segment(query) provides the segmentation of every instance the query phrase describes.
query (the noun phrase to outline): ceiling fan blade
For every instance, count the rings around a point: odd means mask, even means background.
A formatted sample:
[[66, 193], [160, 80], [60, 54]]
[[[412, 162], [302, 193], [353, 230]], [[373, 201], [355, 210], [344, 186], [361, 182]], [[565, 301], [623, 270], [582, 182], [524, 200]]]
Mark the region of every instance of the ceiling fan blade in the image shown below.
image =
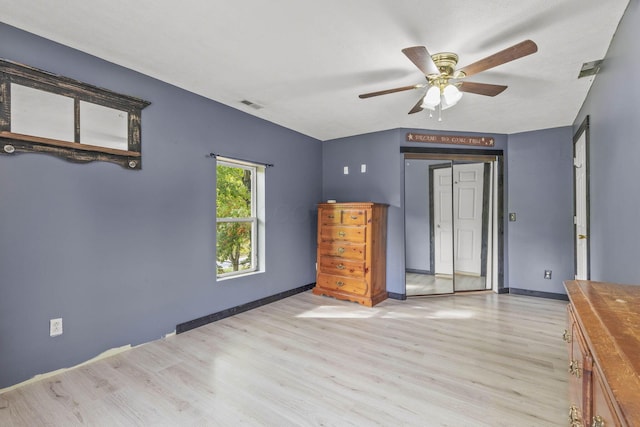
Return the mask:
[[461, 72], [467, 77], [497, 66], [514, 60], [534, 53], [538, 50], [537, 46], [532, 40], [526, 40], [471, 64], [457, 70], [456, 73]]
[[407, 86], [390, 89], [374, 92], [362, 94], [359, 95], [359, 98], [363, 99], [382, 95], [394, 93], [404, 91], [421, 88], [425, 87], [425, 84], [417, 84], [415, 85]]
[[471, 93], [488, 96], [495, 96], [503, 92], [508, 86], [480, 83], [464, 81], [458, 86], [457, 84], [458, 89], [463, 92]]
[[402, 48], [402, 52], [423, 72], [425, 76], [431, 74], [440, 74], [440, 72], [427, 50], [425, 46], [416, 46], [403, 49]]
[[410, 110], [408, 114], [413, 114], [419, 112], [423, 110], [423, 107], [421, 106], [423, 102], [424, 97], [423, 95], [411, 110]]

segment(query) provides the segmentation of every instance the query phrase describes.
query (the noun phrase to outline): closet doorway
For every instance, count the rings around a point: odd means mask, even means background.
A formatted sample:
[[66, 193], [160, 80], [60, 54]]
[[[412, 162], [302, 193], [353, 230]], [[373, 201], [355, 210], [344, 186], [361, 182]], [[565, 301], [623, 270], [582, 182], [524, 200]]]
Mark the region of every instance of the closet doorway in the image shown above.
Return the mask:
[[405, 248], [405, 283], [407, 296], [450, 294], [457, 292], [491, 290], [498, 292], [502, 287], [502, 172], [502, 150], [474, 150], [473, 154], [450, 150], [446, 153], [436, 152], [404, 152], [404, 172]]

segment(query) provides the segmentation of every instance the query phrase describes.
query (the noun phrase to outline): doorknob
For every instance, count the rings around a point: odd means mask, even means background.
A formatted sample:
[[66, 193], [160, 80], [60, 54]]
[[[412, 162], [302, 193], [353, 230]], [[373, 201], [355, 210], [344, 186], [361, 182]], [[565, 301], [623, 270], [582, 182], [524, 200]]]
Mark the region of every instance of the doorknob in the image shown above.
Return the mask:
[[587, 237], [587, 235], [581, 234], [579, 234], [578, 237], [578, 239], [583, 240], [581, 239], [586, 239]]

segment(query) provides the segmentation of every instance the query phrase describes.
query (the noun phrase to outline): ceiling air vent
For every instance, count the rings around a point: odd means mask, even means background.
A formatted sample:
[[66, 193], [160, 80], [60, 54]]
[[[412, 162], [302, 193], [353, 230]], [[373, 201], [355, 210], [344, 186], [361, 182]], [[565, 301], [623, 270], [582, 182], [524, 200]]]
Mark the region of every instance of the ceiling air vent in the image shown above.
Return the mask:
[[599, 72], [603, 60], [597, 60], [595, 61], [587, 62], [582, 65], [578, 78], [580, 78], [595, 75]]
[[245, 99], [246, 100], [242, 100], [241, 103], [246, 105], [254, 109], [258, 110], [263, 108], [264, 107], [260, 105]]

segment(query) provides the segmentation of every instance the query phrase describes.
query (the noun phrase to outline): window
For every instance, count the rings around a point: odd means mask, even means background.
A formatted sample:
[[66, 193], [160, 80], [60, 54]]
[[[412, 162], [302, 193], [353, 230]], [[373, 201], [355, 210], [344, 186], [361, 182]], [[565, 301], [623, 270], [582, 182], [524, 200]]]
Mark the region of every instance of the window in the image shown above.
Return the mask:
[[110, 91], [10, 61], [0, 60], [0, 154], [11, 155], [26, 152], [34, 152], [52, 154], [75, 162], [104, 161], [113, 162], [129, 169], [141, 169], [141, 110], [150, 104], [146, 101]]
[[216, 171], [216, 210], [217, 214], [216, 245], [217, 278], [230, 277], [263, 270], [264, 222], [262, 215], [263, 209], [264, 167], [259, 165], [218, 157]]

